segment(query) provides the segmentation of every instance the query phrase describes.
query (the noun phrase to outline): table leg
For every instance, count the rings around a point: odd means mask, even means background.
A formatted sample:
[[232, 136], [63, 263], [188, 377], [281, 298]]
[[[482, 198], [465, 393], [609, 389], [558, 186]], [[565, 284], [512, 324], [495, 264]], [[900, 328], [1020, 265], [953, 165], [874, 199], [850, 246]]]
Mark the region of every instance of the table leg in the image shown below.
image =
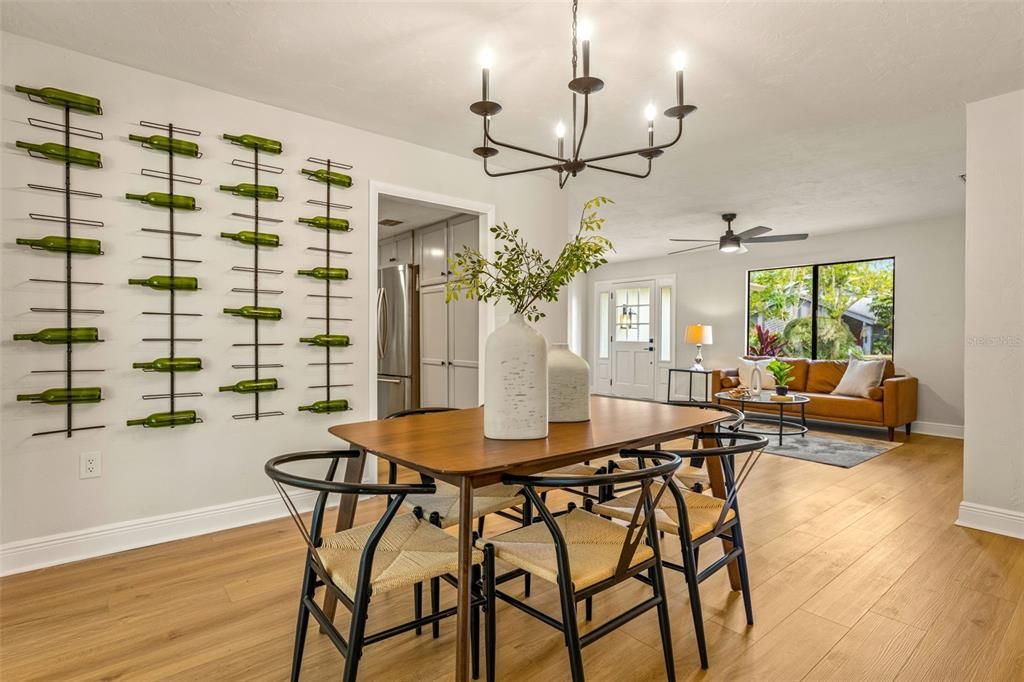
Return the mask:
[[801, 437], [806, 437], [806, 428], [807, 424], [805, 412], [806, 403], [801, 403], [800, 407], [801, 411], [801, 423], [805, 430], [801, 435]]
[[465, 477], [460, 480], [459, 524], [458, 539], [458, 568], [457, 575], [458, 581], [456, 643], [456, 665], [455, 676], [456, 682], [465, 682], [469, 679], [470, 639], [470, 625], [472, 588], [471, 579], [473, 528], [472, 518], [473, 498], [472, 479]]
[[[352, 527], [354, 521], [356, 508], [358, 501], [358, 495], [342, 495], [338, 510], [338, 514], [335, 529], [337, 531], [346, 530]], [[361, 483], [364, 471], [366, 456], [366, 450], [359, 449], [359, 455], [354, 458], [347, 460], [344, 476], [344, 483]], [[323, 611], [329, 620], [333, 621], [337, 604], [337, 599], [329, 590], [325, 590]], [[326, 632], [322, 626], [320, 632]]]
[[784, 426], [784, 405], [780, 404], [779, 430], [779, 444], [780, 448], [783, 444]]
[[[721, 462], [720, 457], [708, 457], [705, 461], [712, 493], [716, 498], [725, 499], [727, 495], [724, 473]], [[726, 565], [732, 590], [740, 591], [742, 587], [737, 562], [733, 561]], [[717, 443], [714, 438], [704, 438], [703, 443], [704, 447], [717, 447]], [[733, 543], [723, 538], [722, 543], [724, 552], [728, 553], [733, 547]]]

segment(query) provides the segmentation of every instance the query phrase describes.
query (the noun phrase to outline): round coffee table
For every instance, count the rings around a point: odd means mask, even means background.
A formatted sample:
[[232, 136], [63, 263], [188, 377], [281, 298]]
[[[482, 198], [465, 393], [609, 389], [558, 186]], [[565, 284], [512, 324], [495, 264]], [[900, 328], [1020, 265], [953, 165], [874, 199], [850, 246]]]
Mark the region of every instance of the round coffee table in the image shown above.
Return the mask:
[[[805, 405], [809, 402], [809, 398], [803, 395], [790, 393], [792, 400], [786, 401], [773, 401], [770, 397], [776, 394], [771, 391], [762, 391], [757, 395], [741, 397], [735, 397], [726, 392], [719, 392], [714, 395], [715, 399], [720, 403], [724, 401], [739, 403], [739, 409], [744, 412], [747, 421], [754, 421], [770, 423], [777, 423], [778, 428], [771, 431], [743, 428], [744, 431], [761, 435], [778, 436], [780, 447], [783, 443], [783, 438], [789, 436], [804, 436], [808, 431], [805, 414]], [[779, 406], [778, 416], [753, 413], [748, 413], [745, 409], [745, 405], [751, 404]], [[786, 406], [800, 405], [800, 422], [786, 419], [784, 411]]]

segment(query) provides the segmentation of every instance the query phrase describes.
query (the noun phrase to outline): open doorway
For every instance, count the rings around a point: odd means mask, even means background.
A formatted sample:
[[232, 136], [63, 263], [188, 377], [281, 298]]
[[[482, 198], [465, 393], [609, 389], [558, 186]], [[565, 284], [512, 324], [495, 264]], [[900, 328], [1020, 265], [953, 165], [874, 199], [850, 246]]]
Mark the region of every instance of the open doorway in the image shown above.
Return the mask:
[[378, 185], [370, 188], [377, 230], [377, 288], [371, 311], [371, 336], [375, 337], [377, 417], [382, 418], [404, 410], [426, 407], [466, 408], [479, 405], [482, 381], [480, 369], [481, 341], [492, 321], [477, 301], [446, 301], [445, 290], [451, 274], [447, 260], [464, 247], [487, 249], [487, 226], [494, 211], [491, 207], [405, 189]]

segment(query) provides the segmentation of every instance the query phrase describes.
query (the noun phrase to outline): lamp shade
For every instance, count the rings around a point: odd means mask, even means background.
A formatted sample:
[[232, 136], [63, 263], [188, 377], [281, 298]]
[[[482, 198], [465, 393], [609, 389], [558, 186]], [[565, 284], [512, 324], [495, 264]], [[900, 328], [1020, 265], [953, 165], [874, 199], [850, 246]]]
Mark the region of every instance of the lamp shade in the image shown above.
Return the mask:
[[685, 343], [696, 345], [709, 345], [713, 344], [712, 326], [708, 325], [696, 324], [686, 326], [685, 339]]

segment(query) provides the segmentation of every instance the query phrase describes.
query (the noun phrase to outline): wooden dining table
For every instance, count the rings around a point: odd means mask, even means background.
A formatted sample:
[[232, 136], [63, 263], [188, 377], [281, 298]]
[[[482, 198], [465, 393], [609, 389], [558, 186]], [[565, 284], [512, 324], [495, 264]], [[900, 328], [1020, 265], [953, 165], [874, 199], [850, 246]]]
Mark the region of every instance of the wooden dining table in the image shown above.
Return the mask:
[[[730, 416], [726, 412], [651, 402], [592, 396], [590, 422], [550, 423], [547, 438], [528, 440], [494, 440], [484, 437], [483, 407], [408, 416], [400, 419], [368, 421], [332, 426], [330, 432], [361, 452], [349, 462], [344, 475], [346, 482], [362, 481], [367, 452], [431, 477], [440, 479], [460, 488], [459, 519], [471, 519], [474, 489], [498, 482], [505, 473], [532, 474], [609, 455], [624, 449], [655, 445], [701, 431]], [[468, 679], [469, 670], [472, 533], [474, 524], [463, 522], [458, 527], [457, 615], [455, 680], [462, 682]], [[345, 495], [338, 509], [337, 530], [351, 528], [357, 504], [356, 495]], [[722, 472], [716, 457], [706, 460], [713, 494], [723, 498], [725, 494]], [[324, 609], [329, 618], [333, 618], [337, 602], [327, 595]], [[738, 575], [729, 571], [733, 589], [739, 589]]]

